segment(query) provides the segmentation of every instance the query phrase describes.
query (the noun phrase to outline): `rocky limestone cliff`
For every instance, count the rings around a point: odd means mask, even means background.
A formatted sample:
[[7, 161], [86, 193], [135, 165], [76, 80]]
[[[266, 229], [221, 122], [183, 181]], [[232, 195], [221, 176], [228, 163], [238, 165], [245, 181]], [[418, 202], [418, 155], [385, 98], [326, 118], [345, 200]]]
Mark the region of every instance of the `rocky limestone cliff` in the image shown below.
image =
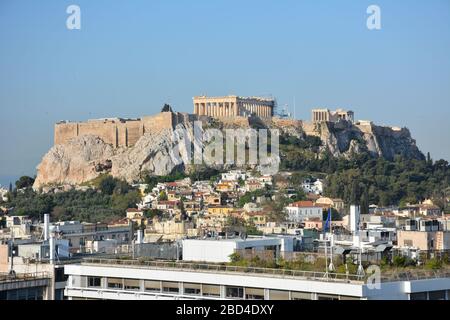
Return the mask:
[[[173, 145], [171, 138], [174, 130], [166, 129], [156, 133], [145, 133], [133, 147], [116, 149], [99, 138], [91, 135], [74, 138], [62, 145], [57, 145], [51, 148], [37, 168], [37, 176], [33, 188], [37, 190], [45, 186], [66, 185], [78, 185], [96, 178], [100, 175], [106, 173], [118, 178], [131, 182], [139, 181], [143, 173], [151, 173], [157, 175], [166, 175], [171, 173], [175, 167], [180, 166], [179, 160], [175, 155], [170, 153]], [[192, 134], [190, 123], [177, 125], [177, 129], [188, 129], [176, 132]], [[195, 141], [191, 135], [190, 140]]]
[[[124, 147], [116, 149], [99, 138], [94, 136], [82, 136], [72, 139], [63, 145], [56, 145], [49, 150], [37, 168], [37, 177], [33, 188], [37, 190], [43, 187], [61, 185], [70, 186], [79, 185], [106, 173], [129, 182], [139, 181], [145, 172], [156, 175], [167, 175], [176, 168], [187, 171], [191, 169], [191, 165], [185, 165], [170, 153], [173, 148], [172, 136], [175, 130], [169, 128], [157, 133], [147, 133], [140, 138], [134, 146], [128, 148]], [[323, 143], [322, 150], [328, 148], [334, 156], [348, 156], [353, 152], [369, 152], [373, 155], [393, 159], [396, 154], [400, 154], [406, 157], [418, 159], [424, 159], [423, 154], [419, 151], [407, 128], [399, 129], [376, 126], [370, 123], [366, 123], [354, 125], [345, 121], [338, 123], [326, 123], [318, 125], [314, 130], [314, 135], [319, 136]], [[235, 123], [214, 121], [208, 121], [205, 126], [219, 129], [236, 128], [273, 128], [280, 129], [281, 133], [301, 138], [305, 137], [304, 125], [301, 121], [275, 118], [265, 122], [259, 119], [241, 120]], [[192, 123], [187, 121], [177, 125], [176, 132], [181, 139], [184, 135], [196, 145], [204, 148], [202, 141], [195, 141], [192, 132]]]
[[412, 139], [410, 132], [407, 128], [395, 128], [378, 126], [371, 123], [358, 123], [354, 125], [345, 121], [337, 123], [324, 123], [317, 125], [317, 132], [323, 143], [322, 149], [328, 148], [335, 157], [342, 156], [347, 157], [353, 152], [359, 153], [362, 152], [368, 152], [374, 156], [381, 157], [391, 160], [393, 160], [397, 154], [407, 158], [420, 159], [424, 159], [425, 157], [418, 148], [414, 139]]
[[37, 168], [37, 175], [34, 186], [38, 188], [45, 185], [63, 185], [65, 184], [76, 185], [96, 178], [99, 174], [98, 168], [104, 165], [108, 166], [108, 161], [114, 154], [114, 150], [112, 146], [103, 142], [100, 138], [93, 136], [83, 136], [73, 139], [64, 145], [54, 145], [45, 156]]

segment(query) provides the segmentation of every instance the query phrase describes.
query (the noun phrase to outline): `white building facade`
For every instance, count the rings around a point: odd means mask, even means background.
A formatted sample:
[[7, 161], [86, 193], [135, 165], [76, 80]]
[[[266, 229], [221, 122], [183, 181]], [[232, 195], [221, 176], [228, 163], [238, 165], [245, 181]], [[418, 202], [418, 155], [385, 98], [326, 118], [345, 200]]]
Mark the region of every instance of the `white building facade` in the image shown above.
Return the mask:
[[319, 206], [315, 206], [311, 201], [301, 201], [299, 202], [293, 203], [286, 207], [285, 208], [289, 221], [297, 223], [300, 223], [307, 219], [317, 218], [322, 219], [323, 213], [323, 208]]
[[362, 281], [347, 279], [335, 279], [327, 278], [322, 275], [300, 271], [296, 274], [275, 274], [262, 272], [242, 271], [237, 267], [229, 267], [216, 265], [188, 264], [169, 262], [150, 262], [141, 264], [137, 261], [128, 261], [106, 260], [97, 259], [96, 262], [84, 262], [80, 264], [66, 265], [65, 272], [68, 278], [65, 294], [69, 299], [151, 300], [166, 300], [170, 299], [191, 300], [211, 299], [216, 300], [232, 299], [261, 300], [409, 300], [423, 299], [428, 300], [440, 299], [444, 300], [449, 299], [450, 287], [450, 278], [441, 278], [418, 280], [382, 282], [379, 289], [373, 288]]

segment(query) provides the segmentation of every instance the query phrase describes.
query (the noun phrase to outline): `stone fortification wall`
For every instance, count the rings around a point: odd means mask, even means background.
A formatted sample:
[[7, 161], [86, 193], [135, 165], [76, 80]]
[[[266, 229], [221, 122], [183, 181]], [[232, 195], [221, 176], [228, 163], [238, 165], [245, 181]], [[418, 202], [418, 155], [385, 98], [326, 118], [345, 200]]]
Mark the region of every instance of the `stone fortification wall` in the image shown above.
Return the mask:
[[65, 144], [70, 140], [80, 136], [92, 135], [101, 138], [105, 143], [110, 144], [115, 148], [122, 147], [129, 147], [134, 146], [141, 137], [146, 133], [156, 133], [169, 128], [173, 128], [180, 123], [185, 123], [192, 120], [190, 114], [174, 112], [162, 112], [152, 116], [148, 116], [138, 119], [108, 119], [92, 120], [85, 122], [63, 122], [55, 124], [54, 137], [54, 144], [57, 145]]
[[287, 119], [275, 117], [274, 116], [271, 120], [275, 126], [284, 127], [282, 126], [291, 127], [302, 127], [302, 123], [304, 123], [300, 120], [292, 119]]
[[302, 124], [302, 128], [305, 133], [306, 134], [312, 136], [316, 136], [320, 137], [320, 131], [318, 128], [317, 124], [310, 122], [303, 122]]

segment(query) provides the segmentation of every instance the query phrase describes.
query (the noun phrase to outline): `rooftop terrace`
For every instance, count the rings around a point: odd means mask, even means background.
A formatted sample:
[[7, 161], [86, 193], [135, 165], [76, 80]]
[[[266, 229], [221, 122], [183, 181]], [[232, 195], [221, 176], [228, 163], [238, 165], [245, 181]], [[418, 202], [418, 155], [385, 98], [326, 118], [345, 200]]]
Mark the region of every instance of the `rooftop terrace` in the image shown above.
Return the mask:
[[[216, 273], [237, 274], [251, 276], [288, 278], [302, 280], [308, 280], [359, 284], [363, 284], [366, 282], [368, 275], [361, 276], [353, 274], [329, 273], [313, 271], [291, 270], [279, 268], [278, 269], [266, 268], [233, 266], [221, 264], [213, 264], [190, 262], [162, 261], [149, 261], [130, 259], [89, 258], [85, 258], [80, 262], [84, 265], [101, 265], [119, 267], [158, 269], [178, 271], [190, 271], [210, 273]], [[418, 271], [413, 271], [381, 273], [381, 282], [407, 281], [428, 279], [445, 278], [450, 278], [450, 270], [429, 271], [422, 270]]]

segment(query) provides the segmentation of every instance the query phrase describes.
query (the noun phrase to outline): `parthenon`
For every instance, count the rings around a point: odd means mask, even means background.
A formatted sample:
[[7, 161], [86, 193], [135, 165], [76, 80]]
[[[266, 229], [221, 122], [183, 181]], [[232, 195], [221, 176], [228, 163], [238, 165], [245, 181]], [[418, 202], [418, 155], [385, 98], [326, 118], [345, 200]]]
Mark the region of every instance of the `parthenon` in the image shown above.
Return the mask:
[[272, 117], [274, 113], [275, 103], [274, 99], [258, 97], [242, 97], [231, 95], [230, 96], [218, 97], [197, 96], [193, 98], [194, 110], [194, 114], [202, 116], [203, 115], [218, 118], [240, 116], [248, 116], [255, 115], [262, 118], [268, 118]]

